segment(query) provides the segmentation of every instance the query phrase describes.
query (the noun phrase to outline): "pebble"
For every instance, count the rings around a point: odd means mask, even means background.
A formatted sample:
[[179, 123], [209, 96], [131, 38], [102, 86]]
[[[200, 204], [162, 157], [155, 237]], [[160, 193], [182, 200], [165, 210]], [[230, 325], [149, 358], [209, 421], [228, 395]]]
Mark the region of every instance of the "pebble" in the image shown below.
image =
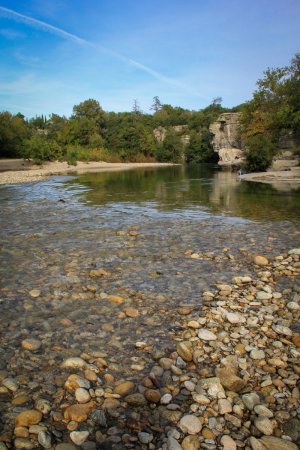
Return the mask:
[[274, 415], [272, 411], [264, 405], [256, 405], [254, 408], [254, 412], [258, 415], [264, 416], [268, 418], [272, 418]]
[[179, 423], [179, 428], [185, 433], [187, 433], [193, 435], [198, 433], [201, 431], [202, 425], [198, 418], [199, 417], [197, 417], [193, 415], [186, 415], [181, 418], [181, 419]]
[[38, 434], [38, 441], [40, 445], [44, 448], [48, 449], [52, 447], [51, 439], [51, 435], [49, 432], [45, 431], [40, 431]]
[[75, 445], [80, 446], [84, 443], [89, 435], [89, 432], [87, 431], [73, 431], [70, 433], [70, 437], [72, 441]]
[[298, 446], [296, 444], [286, 440], [278, 438], [274, 436], [263, 436], [260, 440], [260, 442], [264, 445], [267, 450], [298, 450]]
[[33, 289], [29, 291], [29, 294], [32, 298], [36, 298], [40, 296], [41, 292], [39, 289]]
[[77, 388], [75, 391], [75, 396], [76, 400], [80, 403], [86, 403], [90, 401], [90, 395], [88, 391], [86, 389], [82, 388]]
[[260, 398], [257, 393], [253, 392], [250, 393], [242, 395], [242, 400], [244, 404], [248, 409], [252, 411], [257, 404], [258, 406], [261, 402]]
[[62, 368], [67, 369], [82, 369], [86, 368], [87, 364], [82, 358], [78, 357], [73, 357], [66, 359], [61, 365]]
[[250, 353], [250, 357], [254, 360], [260, 360], [265, 359], [265, 352], [263, 350], [253, 349]]
[[263, 433], [265, 435], [272, 435], [273, 433], [273, 425], [271, 421], [270, 421], [268, 417], [260, 416], [258, 416], [254, 421], [254, 423], [257, 429]]
[[145, 432], [139, 432], [138, 435], [138, 437], [141, 443], [144, 444], [150, 444], [148, 443], [152, 442], [154, 436], [153, 435], [153, 434]]
[[38, 424], [42, 419], [42, 414], [40, 411], [34, 410], [25, 410], [18, 414], [15, 419], [15, 423], [17, 427], [22, 426], [27, 427], [31, 425]]
[[217, 340], [217, 336], [213, 333], [210, 331], [206, 329], [202, 329], [198, 331], [198, 336], [201, 340], [208, 341], [213, 341]]
[[229, 436], [227, 435], [223, 435], [220, 441], [220, 442], [223, 446], [223, 450], [236, 450], [237, 448], [236, 442]]
[[183, 341], [185, 342], [179, 342], [177, 345], [177, 352], [181, 358], [185, 361], [192, 361], [193, 357], [193, 348], [191, 342], [187, 341]]
[[179, 444], [177, 440], [170, 436], [167, 440], [167, 446], [168, 450], [182, 450], [182, 446]]
[[254, 258], [254, 263], [257, 265], [261, 266], [265, 266], [269, 264], [269, 262], [267, 258], [261, 255], [256, 255]]
[[41, 343], [40, 341], [36, 339], [30, 338], [31, 339], [26, 339], [21, 342], [22, 347], [27, 350], [31, 351], [35, 351], [39, 349], [41, 347]]
[[135, 387], [135, 385], [133, 382], [129, 381], [125, 381], [117, 385], [114, 389], [114, 393], [119, 395], [122, 397], [130, 394], [134, 391]]

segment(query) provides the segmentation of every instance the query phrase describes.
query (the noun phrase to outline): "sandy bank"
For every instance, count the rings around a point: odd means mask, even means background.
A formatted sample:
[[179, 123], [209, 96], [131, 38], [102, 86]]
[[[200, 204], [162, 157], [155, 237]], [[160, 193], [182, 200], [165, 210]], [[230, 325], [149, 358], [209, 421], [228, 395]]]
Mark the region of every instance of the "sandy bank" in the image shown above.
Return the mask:
[[294, 167], [289, 170], [281, 171], [277, 171], [257, 172], [253, 173], [245, 174], [240, 177], [242, 180], [260, 182], [265, 183], [269, 183], [273, 184], [274, 182], [279, 183], [285, 183], [300, 184], [300, 167]]
[[70, 173], [81, 173], [95, 171], [110, 171], [127, 170], [136, 168], [151, 167], [158, 167], [172, 165], [168, 163], [117, 163], [95, 162], [77, 162], [77, 166], [71, 166], [66, 162], [46, 162], [41, 166], [33, 164], [32, 162], [21, 159], [4, 159], [0, 161], [0, 184], [8, 184], [25, 183], [43, 180], [53, 175], [58, 175]]

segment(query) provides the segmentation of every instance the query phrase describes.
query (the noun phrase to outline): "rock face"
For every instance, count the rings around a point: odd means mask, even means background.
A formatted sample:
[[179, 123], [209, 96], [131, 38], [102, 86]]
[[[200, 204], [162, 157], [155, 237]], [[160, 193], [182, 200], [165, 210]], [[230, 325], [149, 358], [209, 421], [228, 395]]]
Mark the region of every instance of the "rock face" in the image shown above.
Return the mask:
[[224, 113], [219, 116], [216, 122], [212, 123], [209, 129], [213, 136], [212, 141], [213, 148], [219, 155], [219, 165], [227, 165], [240, 164], [243, 159], [243, 154], [239, 130], [239, 113]]

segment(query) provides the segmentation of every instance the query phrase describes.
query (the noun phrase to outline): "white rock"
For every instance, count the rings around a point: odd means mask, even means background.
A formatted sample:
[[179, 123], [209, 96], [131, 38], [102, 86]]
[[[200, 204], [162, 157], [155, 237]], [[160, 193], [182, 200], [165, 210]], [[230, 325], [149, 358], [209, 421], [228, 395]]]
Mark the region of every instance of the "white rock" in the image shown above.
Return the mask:
[[264, 405], [257, 405], [254, 407], [254, 411], [257, 415], [262, 416], [264, 416], [268, 418], [272, 418], [274, 414], [273, 413], [273, 412]]
[[172, 395], [168, 393], [165, 394], [161, 397], [160, 402], [162, 404], [169, 404], [172, 400]]
[[244, 318], [241, 314], [235, 313], [230, 313], [230, 312], [226, 314], [226, 319], [232, 324], [237, 324], [244, 323], [246, 321], [245, 316]]
[[208, 395], [213, 398], [226, 398], [225, 392], [223, 387], [218, 377], [212, 377], [210, 378], [205, 378], [199, 381], [199, 382], [196, 387], [196, 391], [201, 394], [202, 394], [201, 390], [203, 390], [207, 391]]
[[198, 337], [203, 340], [208, 341], [213, 341], [217, 340], [217, 336], [213, 333], [210, 331], [206, 329], [202, 329], [198, 331]]
[[265, 354], [263, 350], [262, 350], [255, 349], [251, 351], [250, 354], [251, 359], [256, 360], [260, 360], [265, 359]]
[[74, 444], [79, 446], [83, 444], [89, 435], [89, 432], [87, 431], [74, 431], [70, 433], [70, 437], [71, 439]]
[[73, 357], [66, 359], [61, 365], [62, 368], [70, 369], [68, 368], [75, 369], [82, 369], [86, 368], [87, 364], [82, 358], [78, 357]]
[[80, 403], [86, 403], [90, 401], [90, 395], [88, 391], [86, 389], [82, 388], [77, 388], [75, 391], [75, 396], [76, 400]]
[[39, 289], [34, 289], [30, 291], [29, 290], [29, 294], [32, 298], [36, 298], [40, 296], [41, 292]]
[[274, 296], [270, 293], [269, 293], [262, 291], [260, 291], [256, 293], [256, 299], [259, 300], [268, 300], [272, 298]]
[[219, 412], [221, 415], [225, 414], [233, 412], [232, 411], [232, 404], [226, 399], [219, 399], [218, 402], [218, 406]]
[[295, 249], [291, 249], [288, 253], [290, 255], [300, 255], [300, 248], [293, 248]]
[[288, 327], [281, 325], [273, 325], [272, 328], [277, 334], [280, 334], [288, 336], [292, 336], [293, 333], [292, 332]]
[[223, 450], [236, 450], [237, 446], [234, 440], [228, 435], [223, 435], [220, 442], [223, 446]]
[[254, 424], [258, 430], [262, 432], [265, 435], [272, 435], [273, 433], [273, 425], [269, 418], [263, 416], [259, 416], [254, 420]]
[[181, 419], [179, 423], [179, 428], [185, 433], [193, 435], [198, 433], [202, 430], [202, 425], [200, 421], [197, 416], [191, 415], [186, 415], [181, 418]]
[[288, 309], [292, 311], [296, 311], [300, 309], [300, 305], [296, 302], [290, 302], [286, 305]]

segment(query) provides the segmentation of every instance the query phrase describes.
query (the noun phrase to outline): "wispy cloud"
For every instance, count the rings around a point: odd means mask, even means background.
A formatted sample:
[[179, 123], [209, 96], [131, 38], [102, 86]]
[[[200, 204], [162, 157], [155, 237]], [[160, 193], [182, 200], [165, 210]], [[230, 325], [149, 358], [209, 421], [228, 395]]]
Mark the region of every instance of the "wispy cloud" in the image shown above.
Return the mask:
[[8, 17], [20, 22], [26, 23], [28, 25], [59, 36], [64, 39], [66, 39], [82, 46], [86, 46], [100, 52], [108, 54], [126, 64], [128, 64], [150, 75], [160, 81], [178, 88], [194, 96], [201, 97], [200, 94], [191, 87], [175, 79], [168, 77], [157, 71], [133, 59], [114, 51], [99, 44], [94, 43], [62, 29], [54, 26], [46, 22], [22, 14], [10, 9], [0, 6], [0, 12]]
[[11, 29], [1, 29], [0, 31], [0, 35], [1, 35], [8, 39], [13, 40], [18, 39], [22, 39], [26, 36], [22, 33]]

